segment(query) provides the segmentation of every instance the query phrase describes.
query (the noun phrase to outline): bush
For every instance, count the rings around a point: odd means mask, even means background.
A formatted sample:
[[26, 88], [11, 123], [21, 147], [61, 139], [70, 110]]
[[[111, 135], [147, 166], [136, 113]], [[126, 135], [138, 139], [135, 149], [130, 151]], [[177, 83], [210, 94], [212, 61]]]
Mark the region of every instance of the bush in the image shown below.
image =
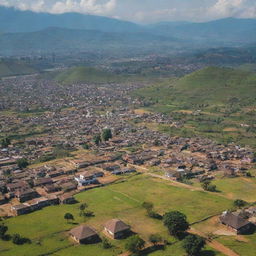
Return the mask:
[[125, 248], [129, 251], [133, 253], [137, 253], [144, 247], [145, 243], [146, 242], [137, 235], [136, 235], [129, 237], [127, 240], [126, 245], [125, 243]]
[[233, 203], [235, 207], [241, 208], [247, 205], [247, 202], [241, 199], [236, 199]]
[[211, 184], [211, 182], [207, 180], [203, 182], [201, 186], [202, 186], [202, 187], [205, 191], [216, 192], [217, 190], [216, 185]]
[[17, 245], [21, 245], [27, 243], [29, 243], [30, 245], [31, 241], [30, 239], [21, 237], [19, 234], [14, 234], [12, 238], [12, 242]]
[[162, 216], [156, 212], [152, 210], [148, 212], [148, 216], [152, 218], [161, 220], [162, 218]]
[[143, 202], [142, 205], [142, 207], [146, 209], [147, 211], [151, 211], [153, 208], [153, 203], [149, 202]]
[[1, 224], [0, 227], [0, 237], [2, 240], [5, 236], [7, 231], [8, 231], [8, 227], [3, 224]]
[[153, 234], [149, 236], [149, 241], [154, 244], [154, 246], [159, 243], [163, 241], [162, 237], [158, 234]]
[[108, 249], [112, 247], [112, 245], [109, 241], [108, 239], [104, 238], [102, 238], [102, 245], [104, 249]]

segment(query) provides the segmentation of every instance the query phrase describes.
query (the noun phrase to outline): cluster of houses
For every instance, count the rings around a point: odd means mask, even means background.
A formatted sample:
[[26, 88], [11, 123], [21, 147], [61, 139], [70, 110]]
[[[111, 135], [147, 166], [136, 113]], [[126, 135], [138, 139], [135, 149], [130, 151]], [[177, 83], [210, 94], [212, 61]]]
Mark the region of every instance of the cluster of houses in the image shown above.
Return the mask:
[[[216, 171], [223, 171], [227, 177], [245, 174], [251, 167], [256, 159], [251, 149], [232, 145], [220, 145], [208, 139], [196, 137], [192, 138], [172, 137], [135, 123], [150, 123], [163, 124], [182, 128], [182, 123], [169, 116], [161, 114], [144, 113], [140, 114], [133, 110], [131, 106], [136, 106], [141, 102], [130, 95], [132, 91], [145, 85], [141, 84], [104, 84], [96, 86], [92, 84], [74, 84], [67, 87], [59, 86], [56, 82], [39, 79], [36, 75], [0, 81], [0, 109], [16, 111], [21, 114], [8, 114], [0, 116], [0, 133], [12, 135], [13, 130], [18, 136], [11, 140], [10, 146], [0, 146], [0, 203], [4, 209], [7, 204], [11, 210], [7, 215], [17, 215], [32, 211], [53, 204], [73, 201], [70, 195], [88, 188], [101, 185], [105, 176], [109, 177], [132, 173], [140, 166], [164, 170], [166, 177], [178, 180], [184, 177], [197, 177], [201, 180], [212, 178]], [[58, 145], [65, 150], [80, 150], [86, 148], [95, 155], [93, 160], [85, 158], [71, 158], [66, 160], [62, 167], [44, 165], [43, 163], [48, 156], [53, 157]], [[27, 158], [30, 162], [41, 161], [43, 167], [21, 170], [16, 163], [19, 158]], [[94, 143], [94, 136], [101, 133], [105, 127], [111, 128], [113, 138], [98, 144]]]

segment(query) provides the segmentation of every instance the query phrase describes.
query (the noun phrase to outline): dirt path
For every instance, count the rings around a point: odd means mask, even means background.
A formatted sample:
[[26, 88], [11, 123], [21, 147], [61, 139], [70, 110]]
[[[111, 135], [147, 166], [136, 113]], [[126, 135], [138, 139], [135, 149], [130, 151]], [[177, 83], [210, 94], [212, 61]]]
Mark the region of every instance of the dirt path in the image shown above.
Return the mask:
[[[207, 245], [227, 256], [241, 256], [229, 248], [219, 242], [215, 240], [209, 241], [210, 240], [206, 240]], [[195, 234], [200, 236], [206, 238], [205, 234], [199, 231], [194, 229], [195, 228], [191, 228], [189, 231], [189, 233]]]
[[151, 177], [161, 179], [169, 182], [169, 185], [177, 187], [189, 189], [191, 191], [201, 191], [217, 196], [231, 200], [230, 196], [215, 192], [206, 191], [199, 187], [195, 187], [191, 185], [186, 184], [179, 182], [176, 181], [162, 175], [155, 174], [150, 172], [148, 169], [148, 168], [140, 166], [134, 165], [130, 165], [130, 166], [135, 168], [140, 171], [144, 174]]

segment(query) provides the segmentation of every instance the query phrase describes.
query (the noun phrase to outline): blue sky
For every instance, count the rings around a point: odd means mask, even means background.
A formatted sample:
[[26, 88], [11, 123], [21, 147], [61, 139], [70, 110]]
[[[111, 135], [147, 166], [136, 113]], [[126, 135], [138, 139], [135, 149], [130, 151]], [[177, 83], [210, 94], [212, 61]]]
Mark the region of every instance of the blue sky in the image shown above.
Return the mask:
[[250, 18], [256, 18], [256, 0], [0, 0], [0, 5], [11, 7], [15, 7], [24, 10], [32, 10], [38, 12], [63, 13], [66, 12], [78, 12], [113, 17], [140, 23], [151, 23], [163, 21], [205, 21], [227, 17]]

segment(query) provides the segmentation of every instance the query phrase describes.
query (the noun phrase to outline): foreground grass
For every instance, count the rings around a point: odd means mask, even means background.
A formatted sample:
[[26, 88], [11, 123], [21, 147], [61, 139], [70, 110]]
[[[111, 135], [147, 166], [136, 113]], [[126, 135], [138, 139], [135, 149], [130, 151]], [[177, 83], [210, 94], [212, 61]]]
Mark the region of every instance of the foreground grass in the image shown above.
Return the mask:
[[[9, 219], [5, 221], [9, 228], [9, 234], [18, 233], [33, 240], [31, 245], [15, 246], [9, 242], [0, 242], [0, 256], [11, 256], [60, 255], [84, 255], [88, 256], [99, 255], [117, 255], [124, 250], [125, 241], [112, 241], [114, 247], [108, 251], [101, 248], [101, 244], [82, 246], [73, 246], [72, 242], [68, 238], [67, 231], [79, 224], [85, 222], [96, 229], [102, 237], [103, 224], [108, 220], [114, 218], [120, 218], [132, 227], [133, 231], [139, 234], [143, 239], [148, 240], [149, 234], [159, 233], [172, 244], [176, 240], [169, 236], [167, 231], [161, 221], [147, 217], [145, 211], [141, 206], [142, 201], [149, 201], [154, 203], [156, 211], [162, 214], [171, 210], [178, 210], [186, 214], [190, 222], [194, 222], [211, 215], [216, 214], [230, 207], [233, 201], [203, 192], [191, 191], [181, 188], [174, 187], [155, 179], [141, 175], [137, 175], [122, 183], [117, 184], [84, 192], [76, 195], [76, 199], [81, 203], [86, 202], [89, 206], [89, 210], [94, 212], [95, 217], [89, 218], [85, 220], [79, 217], [79, 204], [54, 206], [30, 214]], [[66, 212], [72, 213], [75, 218], [74, 224], [70, 224], [65, 221], [63, 217]], [[176, 249], [172, 245], [167, 247], [167, 252], [177, 251], [175, 255], [183, 255], [182, 248], [178, 247]], [[158, 255], [156, 252], [151, 255]]]

